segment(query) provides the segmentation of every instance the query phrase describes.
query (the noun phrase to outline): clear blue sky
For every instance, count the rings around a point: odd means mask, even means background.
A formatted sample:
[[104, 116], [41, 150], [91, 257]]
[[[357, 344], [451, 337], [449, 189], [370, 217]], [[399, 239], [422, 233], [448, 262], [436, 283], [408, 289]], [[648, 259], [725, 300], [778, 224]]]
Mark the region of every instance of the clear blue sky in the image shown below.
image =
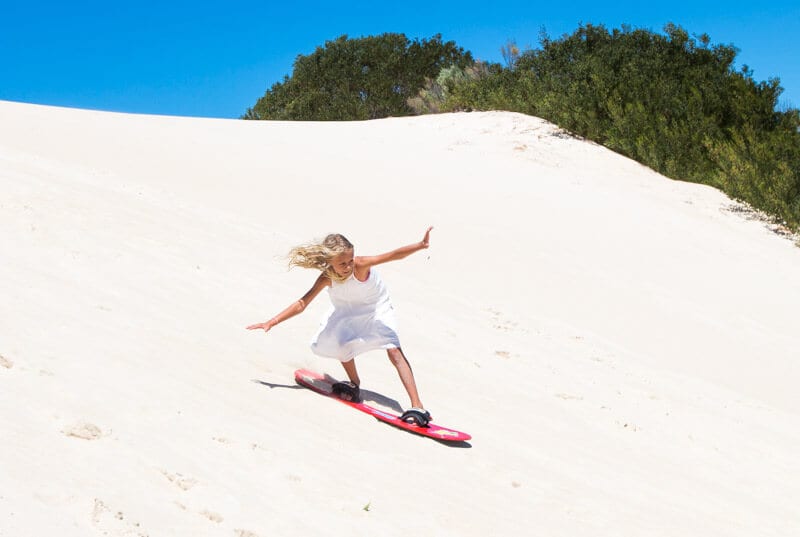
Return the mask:
[[63, 106], [140, 113], [229, 118], [240, 117], [272, 84], [291, 72], [294, 58], [343, 34], [355, 37], [391, 32], [405, 33], [409, 38], [429, 38], [437, 33], [470, 51], [479, 59], [501, 62], [500, 47], [512, 38], [521, 47], [537, 47], [539, 30], [543, 27], [552, 38], [573, 32], [581, 22], [617, 28], [624, 24], [660, 32], [668, 21], [680, 25], [691, 34], [707, 33], [714, 44], [732, 44], [740, 50], [736, 66], [749, 65], [758, 81], [778, 76], [784, 89], [782, 104], [800, 108], [800, 3], [796, 0], [702, 2], [592, 1], [551, 2], [520, 1], [402, 2], [358, 1], [350, 3], [194, 0], [189, 1], [1, 0], [0, 5], [0, 99]]

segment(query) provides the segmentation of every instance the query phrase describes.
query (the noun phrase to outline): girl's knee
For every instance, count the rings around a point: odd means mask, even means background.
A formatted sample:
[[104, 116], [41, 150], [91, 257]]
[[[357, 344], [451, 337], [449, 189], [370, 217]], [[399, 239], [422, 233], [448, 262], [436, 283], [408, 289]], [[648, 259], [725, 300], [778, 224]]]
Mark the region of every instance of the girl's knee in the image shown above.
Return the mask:
[[406, 361], [404, 356], [402, 352], [399, 348], [390, 348], [392, 349], [387, 349], [387, 353], [390, 360], [396, 365]]

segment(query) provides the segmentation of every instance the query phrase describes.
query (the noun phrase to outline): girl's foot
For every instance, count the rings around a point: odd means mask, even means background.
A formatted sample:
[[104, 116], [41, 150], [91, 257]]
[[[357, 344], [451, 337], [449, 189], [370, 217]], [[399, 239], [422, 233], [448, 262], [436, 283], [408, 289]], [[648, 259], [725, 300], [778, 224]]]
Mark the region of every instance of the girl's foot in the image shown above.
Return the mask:
[[337, 382], [332, 385], [332, 393], [339, 398], [348, 401], [356, 403], [361, 402], [359, 386], [352, 382], [347, 381], [343, 382]]

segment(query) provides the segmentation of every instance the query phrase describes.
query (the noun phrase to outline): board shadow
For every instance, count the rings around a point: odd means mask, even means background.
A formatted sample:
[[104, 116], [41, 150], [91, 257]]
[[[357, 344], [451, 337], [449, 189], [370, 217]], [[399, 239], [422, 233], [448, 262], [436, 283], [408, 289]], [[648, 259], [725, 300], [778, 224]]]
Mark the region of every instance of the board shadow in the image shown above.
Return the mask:
[[284, 384], [272, 383], [265, 381], [256, 379], [252, 379], [252, 382], [266, 386], [272, 389], [278, 388], [291, 389], [295, 390], [298, 389], [302, 389], [304, 388], [296, 384], [288, 385]]

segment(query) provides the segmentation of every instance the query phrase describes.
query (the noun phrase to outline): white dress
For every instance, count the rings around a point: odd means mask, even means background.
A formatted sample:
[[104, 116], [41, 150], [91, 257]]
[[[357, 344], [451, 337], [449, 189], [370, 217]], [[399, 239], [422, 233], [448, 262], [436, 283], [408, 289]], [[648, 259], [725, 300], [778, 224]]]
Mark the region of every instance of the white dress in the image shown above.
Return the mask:
[[354, 272], [345, 282], [332, 281], [328, 291], [332, 304], [331, 308], [322, 319], [319, 329], [312, 341], [311, 348], [314, 353], [321, 356], [338, 359], [343, 362], [351, 360], [357, 355], [371, 350], [382, 349], [400, 348], [397, 326], [393, 308], [386, 287], [374, 268], [371, 268], [367, 280], [362, 282], [355, 278]]

